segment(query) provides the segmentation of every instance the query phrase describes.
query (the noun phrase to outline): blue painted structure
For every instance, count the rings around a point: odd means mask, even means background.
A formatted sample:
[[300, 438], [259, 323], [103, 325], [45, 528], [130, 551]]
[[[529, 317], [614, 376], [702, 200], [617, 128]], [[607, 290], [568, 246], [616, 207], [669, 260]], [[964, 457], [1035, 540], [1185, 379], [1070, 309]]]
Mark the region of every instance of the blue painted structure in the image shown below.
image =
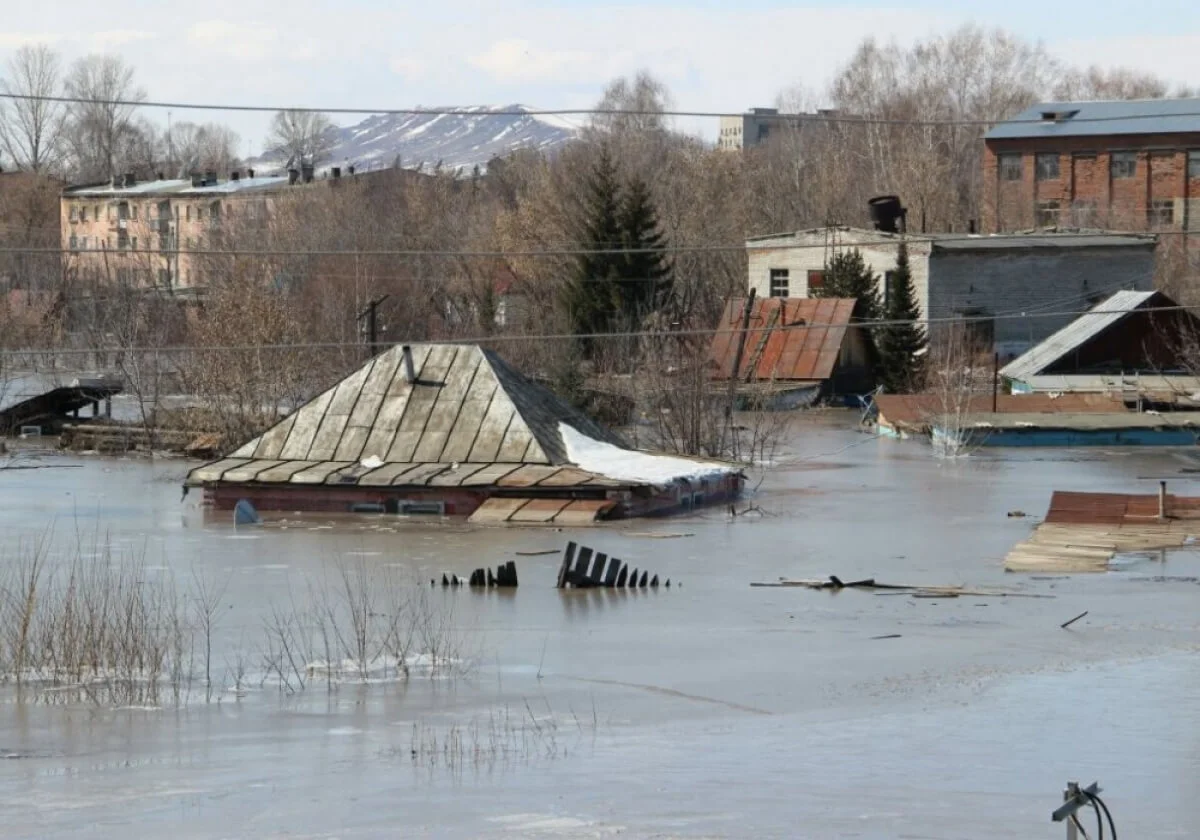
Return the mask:
[[[1200, 442], [1200, 429], [1185, 427], [1163, 427], [1159, 428], [1106, 428], [1084, 429], [1048, 428], [997, 428], [964, 430], [968, 447], [988, 446], [995, 447], [1068, 447], [1102, 446], [1111, 447], [1140, 446], [1193, 446]], [[934, 438], [948, 436], [943, 429], [935, 427], [933, 433]]]

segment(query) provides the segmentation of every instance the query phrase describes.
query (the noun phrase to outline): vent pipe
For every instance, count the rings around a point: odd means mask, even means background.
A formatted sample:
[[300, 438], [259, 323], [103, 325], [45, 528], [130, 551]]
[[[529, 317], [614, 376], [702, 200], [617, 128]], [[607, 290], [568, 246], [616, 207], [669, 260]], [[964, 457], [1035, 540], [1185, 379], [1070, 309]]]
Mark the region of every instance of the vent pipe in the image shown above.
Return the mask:
[[414, 386], [416, 383], [416, 377], [411, 346], [405, 344], [402, 348], [403, 361], [405, 370], [405, 375], [408, 382]]
[[869, 213], [875, 229], [882, 232], [895, 233], [900, 232], [900, 226], [904, 221], [907, 211], [902, 205], [899, 197], [894, 195], [886, 195], [872, 198], [868, 201]]

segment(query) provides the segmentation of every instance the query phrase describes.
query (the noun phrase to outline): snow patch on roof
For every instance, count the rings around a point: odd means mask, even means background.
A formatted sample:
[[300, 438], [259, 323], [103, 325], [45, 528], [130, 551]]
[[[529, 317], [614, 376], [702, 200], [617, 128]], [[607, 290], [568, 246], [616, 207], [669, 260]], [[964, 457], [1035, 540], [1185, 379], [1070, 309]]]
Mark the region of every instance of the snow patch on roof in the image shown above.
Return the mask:
[[618, 480], [665, 485], [677, 480], [696, 480], [719, 477], [734, 471], [731, 467], [722, 464], [666, 455], [657, 455], [623, 448], [588, 437], [568, 424], [560, 421], [558, 429], [565, 446], [569, 460], [585, 470]]

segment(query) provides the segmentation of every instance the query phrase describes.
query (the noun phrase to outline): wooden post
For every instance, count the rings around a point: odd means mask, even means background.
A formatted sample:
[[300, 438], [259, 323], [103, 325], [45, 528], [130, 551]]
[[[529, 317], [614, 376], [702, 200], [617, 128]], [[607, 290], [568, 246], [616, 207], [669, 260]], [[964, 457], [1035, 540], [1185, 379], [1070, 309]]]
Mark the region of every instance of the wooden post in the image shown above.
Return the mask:
[[1167, 493], [1166, 488], [1167, 484], [1165, 480], [1160, 481], [1159, 496], [1159, 517], [1160, 521], [1165, 521], [1167, 518]]
[[[1071, 801], [1079, 795], [1078, 784], [1073, 782], [1069, 782], [1063, 793], [1063, 803]], [[1067, 840], [1078, 840], [1078, 833], [1074, 821], [1070, 819], [1065, 820], [1067, 832]]]

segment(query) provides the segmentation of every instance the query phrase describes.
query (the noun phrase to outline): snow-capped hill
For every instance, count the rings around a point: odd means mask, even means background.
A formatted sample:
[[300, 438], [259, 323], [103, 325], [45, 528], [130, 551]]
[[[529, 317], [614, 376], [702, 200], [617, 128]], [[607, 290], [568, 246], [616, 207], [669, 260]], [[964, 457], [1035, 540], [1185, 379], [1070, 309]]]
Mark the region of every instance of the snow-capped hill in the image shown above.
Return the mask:
[[[390, 167], [399, 159], [404, 168], [431, 170], [441, 161], [443, 170], [470, 172], [477, 164], [482, 170], [493, 157], [503, 157], [521, 148], [551, 151], [579, 136], [581, 125], [566, 117], [530, 114], [524, 105], [470, 106], [442, 109], [453, 112], [442, 114], [380, 114], [370, 116], [355, 125], [333, 129], [334, 143], [324, 162], [326, 166], [354, 165], [362, 170]], [[283, 164], [265, 154], [259, 163], [266, 166]]]

